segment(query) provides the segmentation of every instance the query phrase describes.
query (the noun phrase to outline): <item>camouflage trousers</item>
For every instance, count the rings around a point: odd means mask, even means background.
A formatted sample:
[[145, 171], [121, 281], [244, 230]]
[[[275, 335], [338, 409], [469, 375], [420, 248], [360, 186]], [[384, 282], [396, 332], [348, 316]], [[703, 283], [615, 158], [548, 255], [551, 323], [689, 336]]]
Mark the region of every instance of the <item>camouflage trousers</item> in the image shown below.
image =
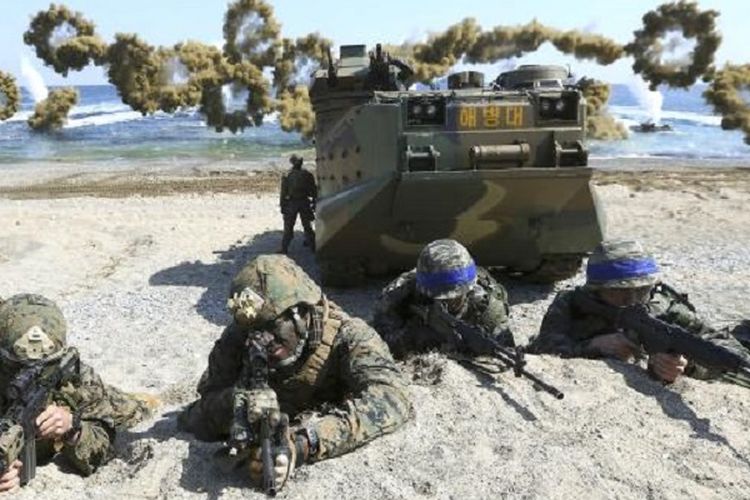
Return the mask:
[[198, 439], [204, 441], [221, 441], [228, 438], [233, 416], [233, 386], [224, 389], [206, 393], [199, 399], [190, 404], [178, 417], [178, 428], [182, 431], [191, 433]]
[[294, 228], [298, 215], [301, 221], [305, 235], [305, 245], [314, 250], [315, 238], [315, 234], [311, 224], [314, 219], [314, 214], [311, 206], [309, 200], [291, 200], [286, 202], [283, 212], [283, 216], [284, 228], [281, 249], [283, 253], [287, 253], [289, 245], [293, 238]]

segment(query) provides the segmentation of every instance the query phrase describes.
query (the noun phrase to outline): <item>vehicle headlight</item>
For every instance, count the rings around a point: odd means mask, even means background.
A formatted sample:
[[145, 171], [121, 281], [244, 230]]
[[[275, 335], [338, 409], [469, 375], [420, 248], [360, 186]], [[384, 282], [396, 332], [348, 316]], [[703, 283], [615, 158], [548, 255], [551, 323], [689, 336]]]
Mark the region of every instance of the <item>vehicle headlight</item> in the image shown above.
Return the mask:
[[557, 95], [541, 95], [538, 99], [538, 110], [539, 118], [543, 120], [568, 121], [578, 121], [578, 110], [579, 94], [575, 91], [564, 91]]
[[410, 99], [407, 103], [406, 110], [407, 114], [406, 119], [407, 125], [414, 126], [419, 126], [428, 125], [432, 126], [445, 124], [446, 110], [445, 100], [432, 96], [415, 99]]

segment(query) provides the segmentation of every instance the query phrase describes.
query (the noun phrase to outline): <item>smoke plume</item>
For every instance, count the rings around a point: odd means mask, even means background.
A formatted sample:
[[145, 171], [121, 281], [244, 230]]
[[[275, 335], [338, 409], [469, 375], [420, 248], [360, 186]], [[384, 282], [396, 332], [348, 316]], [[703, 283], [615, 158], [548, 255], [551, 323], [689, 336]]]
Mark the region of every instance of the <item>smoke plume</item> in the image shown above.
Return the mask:
[[52, 89], [47, 98], [36, 105], [34, 113], [28, 120], [29, 125], [34, 131], [47, 132], [57, 130], [62, 128], [67, 121], [68, 113], [78, 103], [78, 94], [76, 90], [71, 88]]
[[14, 77], [11, 74], [0, 71], [0, 121], [4, 121], [10, 118], [18, 111], [20, 104], [20, 92]]

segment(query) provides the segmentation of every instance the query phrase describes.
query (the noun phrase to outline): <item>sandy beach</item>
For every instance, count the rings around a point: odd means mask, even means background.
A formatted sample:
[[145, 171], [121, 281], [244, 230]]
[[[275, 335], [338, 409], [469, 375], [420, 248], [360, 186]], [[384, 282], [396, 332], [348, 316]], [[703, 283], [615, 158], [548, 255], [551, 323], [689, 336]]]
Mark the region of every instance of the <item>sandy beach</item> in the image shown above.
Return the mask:
[[[241, 473], [226, 476], [211, 459], [219, 444], [201, 443], [176, 430], [176, 412], [195, 397], [193, 390], [213, 344], [229, 320], [224, 308], [230, 278], [254, 255], [278, 250], [281, 234], [276, 192], [280, 171], [207, 166], [184, 171], [47, 172], [42, 176], [15, 169], [0, 181], [0, 297], [23, 292], [42, 293], [59, 303], [69, 320], [69, 340], [105, 380], [128, 390], [157, 393], [165, 402], [158, 415], [117, 437], [117, 458], [86, 480], [55, 464], [39, 468], [37, 477], [19, 498], [263, 498]], [[530, 357], [528, 366], [567, 394], [561, 402], [505, 372], [494, 378], [482, 378], [437, 354], [413, 358], [402, 366], [411, 384], [415, 417], [401, 430], [344, 457], [301, 468], [279, 497], [291, 499], [372, 498], [680, 498], [747, 499], [750, 494], [750, 391], [735, 386], [685, 379], [667, 388], [649, 378], [640, 368], [613, 362]], [[638, 238], [653, 251], [662, 268], [664, 280], [686, 293], [707, 319], [719, 328], [750, 317], [750, 168], [655, 168], [603, 169], [595, 174], [596, 189], [604, 205], [609, 236]], [[551, 287], [509, 282], [513, 328], [527, 339], [537, 331], [545, 310], [557, 290], [583, 282], [580, 275]], [[369, 319], [373, 301], [386, 281], [378, 279], [356, 290], [325, 290], [349, 313]], [[317, 278], [315, 261], [296, 237], [290, 255]]]

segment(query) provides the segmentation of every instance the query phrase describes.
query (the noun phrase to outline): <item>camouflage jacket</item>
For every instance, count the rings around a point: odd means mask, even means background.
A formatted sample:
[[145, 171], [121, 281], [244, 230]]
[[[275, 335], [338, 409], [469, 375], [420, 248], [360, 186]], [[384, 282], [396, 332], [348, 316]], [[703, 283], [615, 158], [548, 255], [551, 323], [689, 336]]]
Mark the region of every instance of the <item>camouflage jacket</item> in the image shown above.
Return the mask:
[[[282, 411], [289, 414], [295, 428], [305, 427], [313, 429], [319, 437], [320, 445], [316, 455], [308, 458], [312, 462], [341, 455], [401, 426], [409, 418], [410, 408], [405, 383], [386, 346], [374, 331], [360, 319], [351, 318], [333, 306], [337, 319], [340, 323], [320, 365], [312, 375], [300, 376], [299, 367], [292, 368], [293, 373], [273, 373], [268, 382], [276, 393]], [[180, 418], [180, 427], [196, 435], [199, 439], [213, 441], [227, 439], [232, 417], [232, 390], [240, 375], [246, 331], [234, 323], [225, 329], [209, 356], [209, 364], [198, 385], [201, 398], [188, 407]], [[309, 352], [300, 362], [310, 357]]]
[[[144, 407], [130, 399], [118, 390], [105, 385], [91, 367], [81, 363], [80, 376], [75, 380], [67, 383], [53, 393], [49, 402], [69, 408], [73, 412], [79, 414], [81, 419], [81, 430], [79, 439], [74, 445], [62, 442], [57, 447], [53, 441], [37, 441], [37, 457], [40, 462], [48, 461], [59, 451], [77, 471], [83, 475], [89, 475], [113, 456], [113, 444], [116, 428], [140, 411], [146, 411]], [[5, 412], [8, 405], [4, 398], [0, 398], [0, 411]], [[5, 388], [9, 381], [6, 376], [2, 376], [0, 387]]]
[[[412, 270], [401, 275], [385, 287], [375, 308], [373, 325], [387, 343], [395, 357], [400, 358], [411, 352], [420, 352], [432, 349], [461, 350], [461, 346], [445, 344], [428, 328], [422, 324], [422, 320], [410, 310], [410, 305], [429, 305], [433, 301], [416, 290], [416, 270]], [[469, 293], [463, 310], [457, 317], [492, 334], [506, 346], [516, 345], [509, 327], [509, 307], [506, 289], [483, 268], [477, 268], [477, 283]]]
[[734, 327], [732, 331], [732, 335], [744, 346], [748, 349], [750, 349], [750, 320], [744, 320]]
[[[581, 357], [597, 358], [603, 355], [590, 347], [590, 340], [596, 336], [613, 332], [612, 326], [602, 318], [577, 310], [573, 302], [573, 297], [576, 290], [564, 290], [557, 295], [549, 307], [543, 319], [539, 334], [529, 345], [528, 352], [555, 354], [565, 357]], [[705, 323], [696, 313], [685, 297], [672, 291], [671, 288], [656, 284], [647, 305], [650, 314], [663, 321], [680, 326], [693, 334], [733, 351], [749, 359], [748, 354], [736, 340], [728, 332], [715, 330]], [[685, 373], [695, 378], [713, 378], [720, 375], [716, 372], [689, 362]], [[634, 332], [623, 332], [635, 341], [637, 336]]]
[[285, 201], [316, 200], [317, 196], [317, 190], [314, 175], [305, 169], [293, 169], [288, 170], [286, 175], [282, 178], [280, 192], [280, 205], [284, 206]]

